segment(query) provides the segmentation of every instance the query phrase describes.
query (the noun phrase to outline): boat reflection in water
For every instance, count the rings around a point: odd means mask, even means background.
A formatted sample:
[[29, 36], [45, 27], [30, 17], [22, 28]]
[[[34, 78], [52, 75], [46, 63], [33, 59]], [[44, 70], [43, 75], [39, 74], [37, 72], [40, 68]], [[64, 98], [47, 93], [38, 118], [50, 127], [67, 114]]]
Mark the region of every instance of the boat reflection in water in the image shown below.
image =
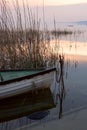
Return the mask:
[[34, 113], [34, 112], [43, 110], [50, 109], [54, 107], [55, 107], [55, 105], [53, 99], [52, 94], [50, 90], [50, 88], [42, 88], [34, 90], [33, 90], [27, 93], [20, 95], [17, 96], [13, 98], [12, 99], [8, 98], [6, 100], [4, 99], [2, 100], [3, 102], [0, 101], [1, 107], [0, 105], [1, 110], [0, 115], [0, 120], [1, 122], [6, 121], [7, 121], [19, 118], [20, 117], [27, 116], [29, 114]]
[[46, 117], [49, 113], [49, 111], [48, 110], [42, 111], [36, 112], [26, 117], [32, 120], [40, 120]]
[[[0, 121], [3, 123], [0, 123], [0, 130], [7, 130], [5, 129], [13, 130], [19, 128], [23, 129], [20, 127], [27, 125], [31, 125], [33, 124], [32, 120], [40, 120], [46, 117], [50, 114], [49, 110], [56, 107], [56, 106], [54, 102], [53, 96], [51, 91], [49, 87], [47, 88], [40, 88], [33, 90], [29, 92], [28, 92], [27, 96], [25, 93], [25, 95], [21, 95], [20, 99], [21, 98], [25, 99], [21, 102], [20, 101], [17, 109], [17, 106], [14, 110], [16, 111], [13, 112], [13, 109], [9, 111], [9, 109], [6, 109], [6, 113], [5, 110], [1, 110], [5, 112], [3, 113], [1, 113], [0, 117]], [[15, 104], [14, 105], [12, 101], [11, 103], [11, 99], [6, 101], [5, 102], [5, 103], [9, 103], [7, 102], [10, 101], [11, 105], [12, 108]], [[5, 104], [4, 103], [4, 99], [2, 103], [6, 107], [10, 107]], [[18, 98], [17, 96], [18, 99], [15, 100], [15, 103], [19, 101], [19, 96]], [[26, 112], [22, 114], [24, 115], [22, 115], [21, 111], [25, 111]], [[12, 115], [16, 114], [17, 116], [15, 117]], [[25, 106], [24, 103], [24, 102], [26, 102]], [[18, 109], [18, 108], [20, 108], [19, 112]], [[18, 114], [21, 113], [21, 116]], [[8, 111], [8, 116], [7, 114]], [[4, 106], [0, 106], [2, 107]], [[27, 112], [26, 110], [27, 108]], [[7, 123], [6, 121], [7, 119]], [[22, 118], [19, 118], [20, 117]]]

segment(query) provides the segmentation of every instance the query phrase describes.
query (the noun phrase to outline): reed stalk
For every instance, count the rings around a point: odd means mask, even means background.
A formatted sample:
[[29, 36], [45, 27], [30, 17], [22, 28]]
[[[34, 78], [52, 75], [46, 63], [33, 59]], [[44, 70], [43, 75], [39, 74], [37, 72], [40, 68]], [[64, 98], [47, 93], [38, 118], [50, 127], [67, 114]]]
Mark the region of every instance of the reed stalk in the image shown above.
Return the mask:
[[[18, 0], [14, 0], [13, 3], [13, 9], [15, 10], [12, 10], [8, 3], [4, 0], [1, 0], [1, 4], [0, 9], [1, 9], [0, 14], [0, 69], [9, 69], [28, 68], [33, 68], [42, 67], [46, 67], [46, 62], [47, 56], [46, 52], [48, 51], [49, 47], [47, 49], [46, 45], [49, 44], [50, 40], [50, 36], [49, 31], [45, 29], [45, 32], [40, 29], [40, 21], [38, 18], [38, 11], [36, 17], [35, 14], [33, 14], [28, 5], [26, 7], [24, 0], [23, 1], [23, 5], [21, 10], [20, 5], [19, 7], [19, 2]], [[20, 11], [22, 10], [22, 12]]]

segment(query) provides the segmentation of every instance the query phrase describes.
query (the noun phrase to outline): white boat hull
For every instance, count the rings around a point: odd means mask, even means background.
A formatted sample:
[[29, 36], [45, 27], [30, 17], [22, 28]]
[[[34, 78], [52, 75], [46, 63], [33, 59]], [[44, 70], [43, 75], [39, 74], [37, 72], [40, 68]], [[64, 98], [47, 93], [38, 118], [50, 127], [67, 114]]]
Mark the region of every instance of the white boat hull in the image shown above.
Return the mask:
[[19, 94], [24, 93], [32, 89], [35, 89], [41, 87], [50, 87], [54, 79], [55, 73], [55, 71], [52, 71], [52, 72], [42, 75], [37, 76], [32, 78], [33, 79], [26, 79], [18, 82], [12, 83], [5, 85], [0, 86], [0, 99], [1, 99], [13, 96]]

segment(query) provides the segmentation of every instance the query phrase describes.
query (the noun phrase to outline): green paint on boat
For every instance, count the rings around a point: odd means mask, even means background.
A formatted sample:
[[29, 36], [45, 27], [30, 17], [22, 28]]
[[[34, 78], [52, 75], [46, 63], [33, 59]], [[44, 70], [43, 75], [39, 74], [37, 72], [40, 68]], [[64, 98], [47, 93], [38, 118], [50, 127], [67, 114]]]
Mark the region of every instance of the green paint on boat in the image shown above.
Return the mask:
[[3, 78], [4, 81], [13, 79], [25, 76], [30, 75], [43, 71], [45, 69], [39, 69], [41, 70], [37, 69], [39, 70], [22, 70], [10, 71], [0, 72], [0, 74]]

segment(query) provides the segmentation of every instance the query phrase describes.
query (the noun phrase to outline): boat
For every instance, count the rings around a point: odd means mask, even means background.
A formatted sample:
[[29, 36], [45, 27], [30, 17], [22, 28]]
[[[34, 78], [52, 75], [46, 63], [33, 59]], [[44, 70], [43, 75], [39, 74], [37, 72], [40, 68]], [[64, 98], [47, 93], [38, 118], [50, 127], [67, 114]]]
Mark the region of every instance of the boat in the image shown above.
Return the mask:
[[56, 68], [51, 68], [47, 69], [42, 69], [18, 70], [1, 70], [0, 73], [1, 80], [0, 83], [0, 122], [7, 121], [19, 118], [25, 116], [26, 116], [35, 112], [46, 110], [50, 109], [51, 108], [55, 107], [55, 103], [54, 102], [52, 93], [50, 87], [53, 81], [54, 81], [55, 71], [56, 73]]
[[39, 87], [43, 88], [46, 87], [50, 87], [51, 84], [54, 78], [55, 73], [56, 69], [57, 68], [52, 68], [48, 69], [34, 69], [30, 70], [32, 69], [28, 70], [10, 70], [0, 71], [1, 78], [0, 85], [0, 100], [5, 98], [13, 96], [19, 94], [25, 93], [30, 90], [33, 89], [39, 88]]

